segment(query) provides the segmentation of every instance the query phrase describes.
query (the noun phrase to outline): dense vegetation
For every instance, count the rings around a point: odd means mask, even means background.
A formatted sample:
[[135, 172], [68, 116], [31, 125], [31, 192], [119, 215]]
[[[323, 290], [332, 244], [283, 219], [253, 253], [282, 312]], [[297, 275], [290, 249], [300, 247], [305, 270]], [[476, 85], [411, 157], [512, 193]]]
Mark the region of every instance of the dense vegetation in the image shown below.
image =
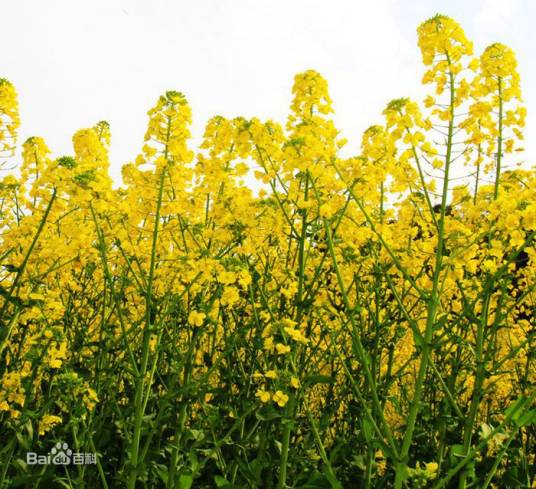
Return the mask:
[[[103, 122], [73, 135], [74, 155], [54, 158], [42, 138], [32, 137], [23, 143], [19, 171], [0, 178], [0, 487], [321, 488], [535, 488], [536, 446], [535, 371], [536, 171], [517, 166], [525, 117], [514, 53], [503, 44], [493, 44], [477, 57], [459, 24], [446, 16], [435, 16], [417, 29], [425, 70], [423, 81], [432, 90], [422, 106], [404, 97], [386, 104], [383, 122], [364, 131], [360, 155], [342, 158], [340, 150], [345, 144], [334, 125], [326, 80], [312, 70], [296, 75], [288, 123], [215, 117], [207, 123], [203, 142], [195, 154], [188, 146], [191, 110], [181, 92], [165, 92], [150, 111], [144, 146], [137, 160], [122, 167], [123, 185], [115, 190], [108, 172], [109, 125]], [[17, 161], [18, 108], [15, 88], [5, 79], [0, 80], [0, 146], [6, 167]], [[95, 465], [27, 465], [27, 451], [48, 454], [56, 442], [67, 442], [74, 451], [97, 453]]]

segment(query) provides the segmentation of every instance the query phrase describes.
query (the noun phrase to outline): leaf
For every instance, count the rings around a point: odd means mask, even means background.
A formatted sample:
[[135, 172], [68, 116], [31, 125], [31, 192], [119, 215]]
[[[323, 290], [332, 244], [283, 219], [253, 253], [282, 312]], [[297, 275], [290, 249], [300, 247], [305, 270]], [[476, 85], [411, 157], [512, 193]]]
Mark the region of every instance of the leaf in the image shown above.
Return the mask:
[[31, 450], [30, 449], [30, 441], [24, 434], [20, 432], [16, 432], [15, 435], [20, 446], [26, 450], [27, 451]]
[[262, 470], [269, 466], [269, 463], [264, 456], [261, 455], [255, 459], [249, 464], [252, 472], [255, 478], [257, 485], [260, 486], [262, 481]]
[[451, 455], [454, 457], [458, 457], [463, 458], [467, 455], [465, 455], [465, 451], [463, 445], [459, 444], [455, 444], [451, 446]]
[[322, 474], [318, 472], [314, 472], [309, 479], [304, 485], [300, 486], [299, 485], [299, 489], [327, 489], [330, 483], [325, 474]]
[[25, 473], [28, 473], [28, 467], [25, 460], [18, 458], [13, 462], [13, 466], [17, 467], [22, 471]]
[[224, 488], [230, 486], [231, 486], [231, 484], [225, 477], [218, 475], [217, 474], [214, 478], [214, 481], [217, 487], [220, 488]]
[[155, 464], [155, 469], [158, 475], [162, 480], [165, 486], [169, 485], [168, 484], [168, 470], [167, 466], [160, 464], [156, 465]]
[[264, 406], [256, 412], [256, 418], [259, 420], [264, 421], [268, 421], [276, 419], [281, 417], [281, 413], [272, 406]]
[[191, 450], [190, 451], [188, 457], [190, 461], [190, 467], [193, 474], [197, 473], [200, 467], [199, 460], [195, 451]]
[[241, 456], [235, 455], [234, 458], [238, 465], [241, 473], [250, 483], [255, 483], [257, 482], [255, 476], [251, 470], [247, 462]]
[[521, 416], [515, 422], [518, 427], [528, 426], [532, 426], [536, 424], [536, 410], [532, 410], [525, 413]]
[[521, 416], [522, 411], [528, 400], [525, 396], [521, 396], [508, 407], [505, 411], [505, 416], [511, 420], [514, 424], [518, 425], [519, 420]]
[[368, 444], [371, 441], [374, 431], [372, 424], [369, 419], [364, 417], [361, 422], [362, 427], [362, 431], [366, 441], [367, 441]]
[[353, 460], [349, 463], [353, 466], [357, 467], [359, 470], [364, 471], [366, 470], [366, 464], [363, 455], [356, 455], [358, 456], [354, 456]]
[[336, 478], [333, 474], [331, 474], [327, 466], [323, 466], [322, 470], [332, 489], [342, 489], [342, 485], [341, 484]]
[[179, 476], [178, 485], [179, 489], [189, 489], [192, 487], [193, 481], [193, 475], [191, 474], [184, 474], [184, 473]]

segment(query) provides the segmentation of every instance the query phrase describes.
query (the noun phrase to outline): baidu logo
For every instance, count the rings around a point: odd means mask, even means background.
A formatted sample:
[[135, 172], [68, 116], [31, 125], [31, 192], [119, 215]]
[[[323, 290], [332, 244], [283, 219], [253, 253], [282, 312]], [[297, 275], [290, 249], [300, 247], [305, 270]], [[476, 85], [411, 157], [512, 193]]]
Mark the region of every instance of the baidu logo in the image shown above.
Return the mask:
[[55, 447], [53, 447], [51, 451], [52, 461], [53, 465], [70, 465], [71, 461], [72, 450], [68, 448], [68, 443], [63, 443], [58, 442]]
[[26, 464], [31, 465], [79, 465], [96, 464], [96, 453], [91, 453], [73, 452], [69, 447], [67, 443], [58, 442], [51, 450], [49, 454], [45, 455], [39, 455], [34, 452], [27, 452], [26, 457]]

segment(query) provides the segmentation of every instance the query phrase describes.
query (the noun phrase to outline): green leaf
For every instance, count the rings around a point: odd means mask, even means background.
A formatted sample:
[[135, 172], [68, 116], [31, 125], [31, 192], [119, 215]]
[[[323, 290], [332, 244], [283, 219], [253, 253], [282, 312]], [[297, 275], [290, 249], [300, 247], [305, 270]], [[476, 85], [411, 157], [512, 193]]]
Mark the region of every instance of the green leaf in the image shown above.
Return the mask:
[[353, 457], [353, 460], [349, 463], [353, 466], [357, 467], [359, 470], [364, 471], [366, 470], [366, 464], [363, 455], [358, 455]]
[[32, 420], [30, 419], [29, 418], [26, 424], [25, 423], [25, 428], [28, 434], [29, 439], [32, 440], [33, 438], [33, 429]]
[[155, 464], [155, 469], [158, 475], [162, 480], [165, 486], [169, 485], [168, 484], [168, 479], [169, 477], [168, 470], [167, 466], [160, 464], [156, 465]]
[[536, 424], [536, 410], [532, 410], [525, 413], [521, 416], [515, 422], [518, 427], [528, 426], [532, 426]]
[[331, 487], [331, 489], [343, 489], [341, 484], [336, 478], [333, 474], [331, 474], [327, 467], [323, 466], [322, 470]]
[[511, 420], [511, 421], [517, 425], [521, 416], [524, 407], [528, 400], [525, 396], [521, 396], [508, 407], [505, 412], [505, 416]]
[[225, 477], [218, 475], [217, 474], [214, 478], [214, 481], [217, 487], [219, 488], [223, 488], [231, 485], [231, 484]]
[[24, 434], [20, 432], [16, 432], [15, 435], [20, 446], [26, 450], [27, 451], [31, 450], [30, 449], [30, 441]]
[[241, 474], [251, 483], [257, 483], [254, 473], [253, 473], [248, 464], [241, 456], [235, 454], [234, 459], [238, 464]]
[[196, 454], [193, 450], [190, 450], [189, 454], [190, 466], [191, 470], [195, 475], [197, 473], [200, 467], [199, 460]]
[[178, 485], [179, 489], [190, 489], [193, 483], [193, 475], [191, 474], [181, 474], [179, 477]]
[[13, 466], [17, 467], [17, 468], [25, 473], [28, 473], [28, 467], [26, 463], [23, 459], [18, 458], [13, 462]]
[[368, 444], [371, 440], [374, 432], [374, 428], [373, 428], [372, 424], [368, 418], [362, 418], [361, 424], [362, 426], [362, 430], [364, 437]]
[[281, 413], [272, 406], [264, 406], [256, 412], [256, 418], [259, 420], [264, 421], [268, 421], [276, 419], [281, 417]]
[[454, 457], [459, 457], [463, 458], [466, 456], [465, 451], [463, 445], [459, 444], [455, 444], [451, 446], [451, 455]]
[[[314, 472], [310, 477], [308, 481], [303, 485], [299, 486], [298, 485], [299, 489], [326, 489], [333, 486], [326, 473], [322, 474], [318, 472]], [[338, 486], [339, 489], [342, 486]]]

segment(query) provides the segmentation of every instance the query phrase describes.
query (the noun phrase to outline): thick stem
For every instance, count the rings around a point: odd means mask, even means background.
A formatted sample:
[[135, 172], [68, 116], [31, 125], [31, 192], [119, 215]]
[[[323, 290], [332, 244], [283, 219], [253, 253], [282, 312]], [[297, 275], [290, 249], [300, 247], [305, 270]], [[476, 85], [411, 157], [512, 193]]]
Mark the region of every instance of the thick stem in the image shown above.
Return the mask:
[[[482, 316], [477, 328], [475, 356], [476, 356], [476, 370], [475, 381], [471, 397], [469, 412], [464, 425], [463, 444], [463, 455], [467, 456], [471, 446], [474, 423], [482, 395], [482, 388], [485, 378], [485, 362], [483, 353], [484, 341], [484, 333], [487, 323], [490, 299], [491, 292], [489, 289], [485, 299]], [[458, 487], [460, 489], [465, 489], [469, 472], [465, 469], [460, 476]]]
[[[290, 445], [290, 438], [292, 430], [292, 422], [288, 419], [284, 427], [280, 461], [280, 468], [277, 489], [285, 489], [286, 487], [287, 470], [289, 449]], [[293, 400], [294, 396], [291, 394], [288, 408], [288, 412], [291, 413], [294, 411], [294, 404]]]
[[[153, 327], [152, 309], [153, 307], [153, 284], [156, 265], [156, 248], [158, 236], [160, 220], [160, 214], [163, 196], [164, 183], [167, 166], [164, 166], [161, 171], [159, 181], [157, 201], [152, 237], [151, 254], [149, 270], [147, 281], [145, 313], [145, 325], [143, 333], [142, 354], [141, 363], [137, 377], [135, 398], [134, 405], [135, 413], [133, 437], [130, 449], [130, 475], [128, 483], [128, 489], [135, 489], [136, 482], [139, 469], [139, 452], [144, 411], [145, 376], [147, 369], [150, 351], [150, 339]], [[168, 128], [167, 141], [169, 141], [170, 121], [168, 118]], [[167, 162], [167, 145], [166, 143], [165, 156]]]
[[[420, 362], [407, 422], [406, 429], [403, 439], [400, 455], [400, 461], [397, 465], [394, 488], [401, 489], [406, 476], [406, 465], [408, 460], [417, 418], [420, 410], [422, 394], [427, 373], [432, 346], [431, 342], [433, 335], [436, 317], [440, 302], [439, 293], [440, 278], [443, 266], [443, 250], [445, 238], [445, 219], [448, 193], [449, 177], [454, 127], [454, 104], [455, 100], [454, 77], [451, 70], [449, 74], [450, 80], [450, 111], [445, 162], [445, 170], [442, 190], [441, 209], [440, 218], [438, 224], [438, 237], [431, 293], [428, 299], [427, 316], [421, 349]], [[447, 59], [450, 67], [450, 59], [447, 53]]]

